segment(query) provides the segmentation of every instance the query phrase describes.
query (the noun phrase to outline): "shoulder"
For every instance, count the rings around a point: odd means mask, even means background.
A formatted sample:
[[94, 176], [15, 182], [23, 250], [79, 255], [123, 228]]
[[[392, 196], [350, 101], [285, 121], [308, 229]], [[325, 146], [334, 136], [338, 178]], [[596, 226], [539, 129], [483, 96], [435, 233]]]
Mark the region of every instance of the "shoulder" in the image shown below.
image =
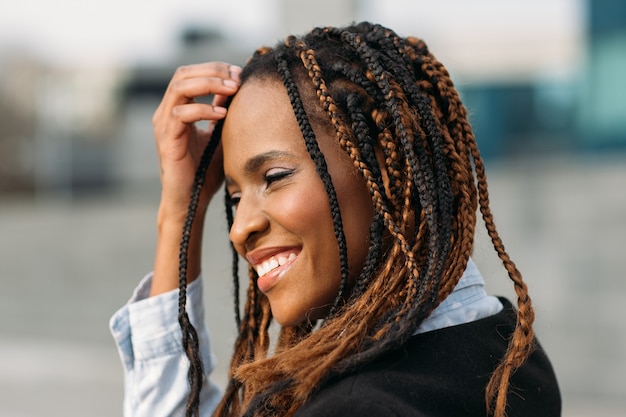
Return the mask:
[[[423, 416], [485, 416], [484, 391], [490, 376], [506, 349], [509, 335], [515, 325], [515, 313], [510, 303], [504, 301], [505, 309], [496, 315], [470, 323], [438, 330], [414, 336], [400, 348], [383, 356], [353, 373], [334, 380], [312, 396], [296, 415], [300, 417], [309, 416]], [[556, 379], [549, 361], [539, 346], [522, 368], [517, 372], [512, 381], [516, 391], [510, 395], [510, 416], [557, 416], [560, 412], [560, 396]]]

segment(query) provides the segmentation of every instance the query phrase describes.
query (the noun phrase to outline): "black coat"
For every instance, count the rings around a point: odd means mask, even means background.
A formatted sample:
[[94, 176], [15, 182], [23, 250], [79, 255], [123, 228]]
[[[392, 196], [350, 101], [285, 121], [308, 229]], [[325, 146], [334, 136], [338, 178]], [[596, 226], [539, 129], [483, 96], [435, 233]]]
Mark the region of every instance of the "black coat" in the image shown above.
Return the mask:
[[[515, 325], [516, 313], [509, 301], [502, 299], [505, 308], [496, 315], [469, 323], [441, 329], [413, 336], [402, 348], [388, 354], [365, 366], [357, 372], [332, 382], [316, 393], [296, 413], [297, 417], [324, 417], [369, 416], [385, 417], [414, 416], [427, 417], [486, 416], [485, 389], [491, 374], [507, 349], [507, 339]], [[507, 417], [556, 417], [561, 415], [561, 399], [557, 381], [551, 364], [538, 342], [536, 349], [521, 368], [512, 377], [508, 396]]]

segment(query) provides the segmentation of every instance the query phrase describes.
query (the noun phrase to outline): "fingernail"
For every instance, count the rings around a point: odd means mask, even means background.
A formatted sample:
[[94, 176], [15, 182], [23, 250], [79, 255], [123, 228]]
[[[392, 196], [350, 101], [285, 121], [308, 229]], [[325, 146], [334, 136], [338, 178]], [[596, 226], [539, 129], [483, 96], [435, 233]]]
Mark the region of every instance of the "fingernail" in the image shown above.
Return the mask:
[[223, 84], [228, 87], [234, 88], [238, 86], [237, 82], [234, 81], [229, 79], [225, 79], [227, 80], [223, 80]]
[[242, 68], [238, 66], [234, 65], [231, 65], [229, 69], [230, 75], [230, 76], [233, 80], [237, 81], [241, 80], [239, 76], [242, 70]]
[[223, 107], [219, 106], [213, 106], [213, 108], [214, 112], [220, 115], [225, 115], [227, 111], [227, 109]]

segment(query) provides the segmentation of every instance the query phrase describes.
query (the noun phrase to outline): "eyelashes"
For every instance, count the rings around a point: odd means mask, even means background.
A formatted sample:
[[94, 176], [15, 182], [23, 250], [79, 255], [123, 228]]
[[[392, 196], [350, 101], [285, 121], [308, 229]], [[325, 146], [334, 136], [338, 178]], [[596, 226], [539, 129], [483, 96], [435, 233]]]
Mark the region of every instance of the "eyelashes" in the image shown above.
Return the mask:
[[240, 198], [238, 195], [238, 193], [233, 193], [232, 195], [228, 194], [227, 193], [226, 199], [226, 203], [228, 206], [235, 207], [237, 206], [240, 200]]
[[269, 170], [265, 173], [264, 178], [265, 182], [268, 187], [272, 184], [283, 179], [291, 176], [295, 171], [294, 169], [275, 168]]
[[[264, 183], [266, 189], [270, 189], [274, 184], [278, 183], [282, 180], [286, 179], [292, 176], [296, 171], [296, 169], [276, 168], [272, 168], [264, 173], [263, 178]], [[227, 203], [231, 206], [236, 207], [240, 201], [241, 197], [241, 192], [233, 192], [232, 194], [228, 193], [227, 198]]]

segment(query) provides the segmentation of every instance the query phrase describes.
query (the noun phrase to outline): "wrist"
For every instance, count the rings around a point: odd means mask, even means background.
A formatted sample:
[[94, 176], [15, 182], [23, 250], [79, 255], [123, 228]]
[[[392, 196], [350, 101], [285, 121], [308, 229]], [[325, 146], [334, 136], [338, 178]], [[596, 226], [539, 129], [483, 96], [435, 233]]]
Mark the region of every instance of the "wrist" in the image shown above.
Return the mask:
[[[157, 227], [157, 242], [153, 280], [150, 295], [153, 296], [178, 288], [179, 266], [179, 254], [183, 230], [185, 223], [186, 212], [179, 211], [171, 212], [160, 208]], [[201, 264], [202, 240], [204, 224], [204, 215], [196, 217], [192, 225], [190, 238], [187, 249], [187, 280], [189, 284], [200, 274]]]
[[[189, 208], [189, 203], [188, 199], [184, 202], [175, 200], [162, 195], [157, 214], [157, 226], [160, 228], [165, 225], [171, 224], [176, 225], [182, 228], [186, 221]], [[193, 222], [195, 227], [196, 224], [203, 224], [208, 206], [206, 203], [199, 203], [196, 209]]]

